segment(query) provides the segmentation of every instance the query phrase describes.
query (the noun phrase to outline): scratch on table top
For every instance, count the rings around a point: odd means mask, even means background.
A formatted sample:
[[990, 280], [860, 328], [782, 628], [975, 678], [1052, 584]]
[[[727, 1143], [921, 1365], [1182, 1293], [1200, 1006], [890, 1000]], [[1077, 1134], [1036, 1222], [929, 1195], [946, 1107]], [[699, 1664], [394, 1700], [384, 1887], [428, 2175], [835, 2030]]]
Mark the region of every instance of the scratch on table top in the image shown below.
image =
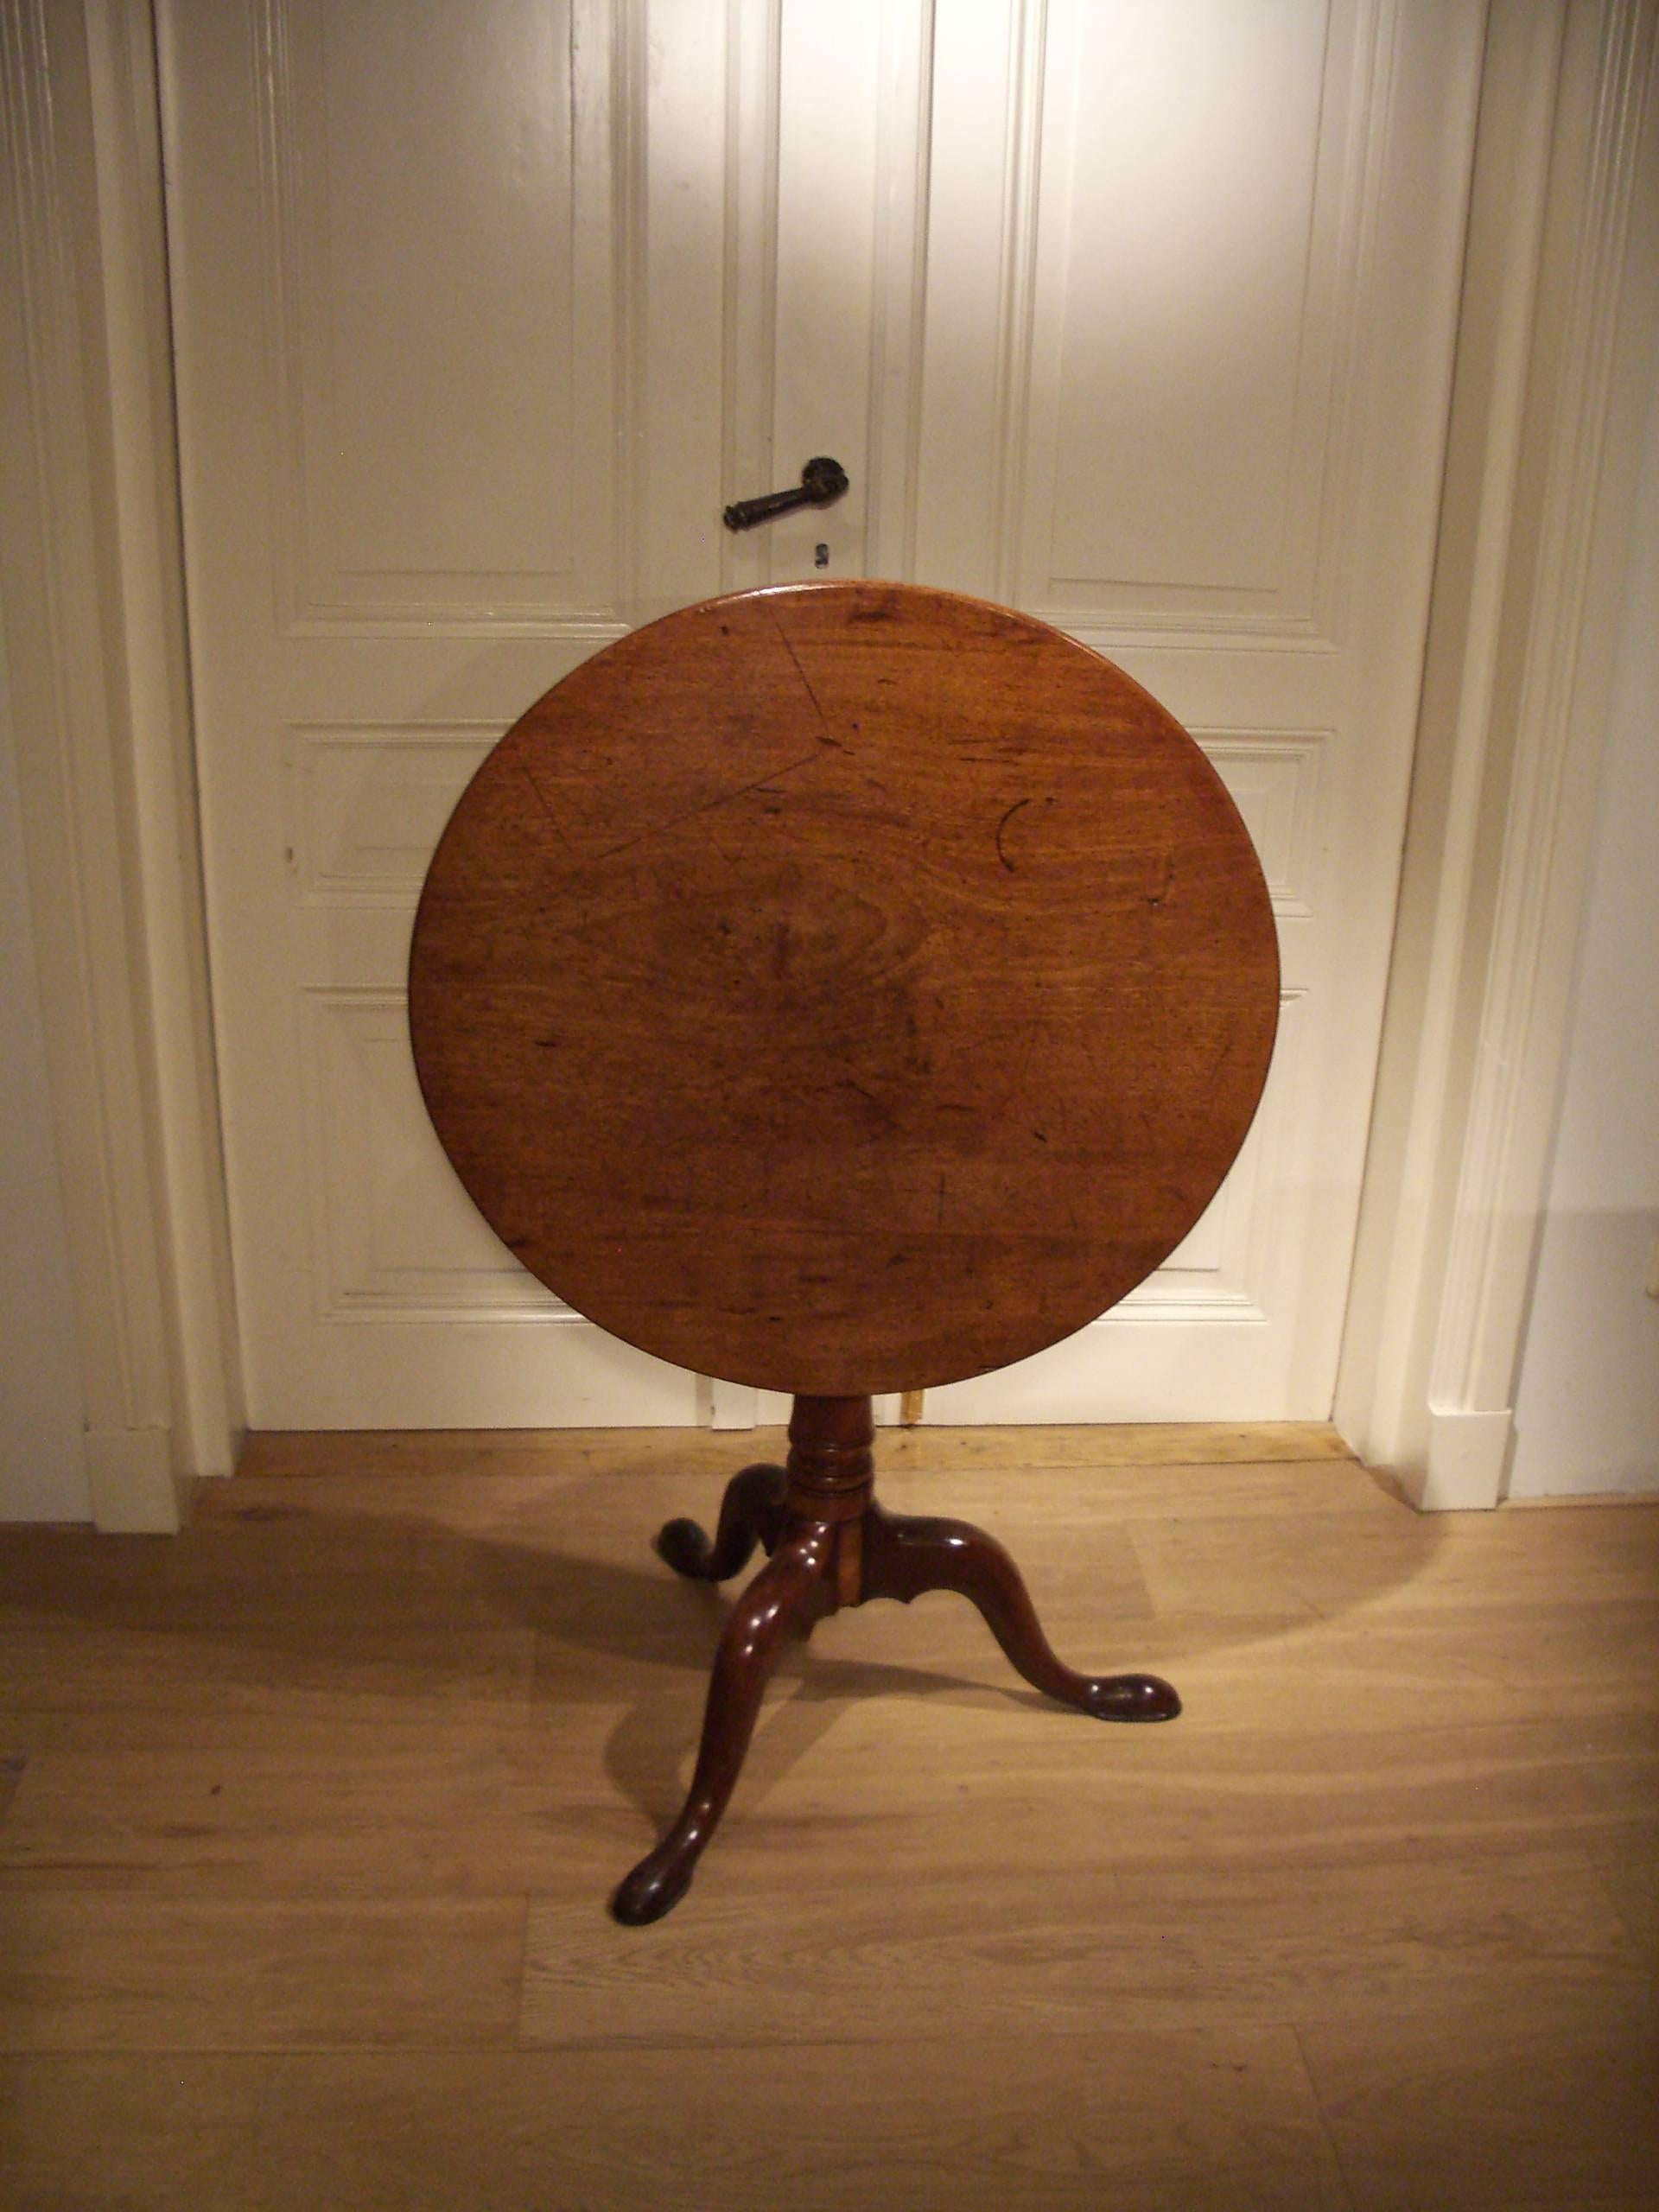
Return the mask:
[[823, 707], [790, 638], [780, 624], [773, 618], [772, 626], [789, 657], [812, 705], [819, 722], [821, 736], [824, 741], [845, 750], [842, 741], [831, 735]]
[[995, 835], [995, 849], [1002, 866], [1009, 874], [1017, 872], [1014, 863], [1009, 858], [1003, 844], [1004, 833], [1014, 816], [1033, 803], [1028, 795], [1016, 801], [1005, 811], [998, 823]]
[[671, 832], [707, 813], [727, 805], [754, 791], [760, 791], [817, 762], [822, 756], [817, 749], [799, 759], [769, 771], [745, 785], [720, 793], [664, 821], [654, 824], [594, 856], [595, 862], [607, 861], [649, 840]]
[[547, 819], [568, 850], [575, 851], [556, 810], [541, 788], [529, 766], [520, 763], [520, 772]]

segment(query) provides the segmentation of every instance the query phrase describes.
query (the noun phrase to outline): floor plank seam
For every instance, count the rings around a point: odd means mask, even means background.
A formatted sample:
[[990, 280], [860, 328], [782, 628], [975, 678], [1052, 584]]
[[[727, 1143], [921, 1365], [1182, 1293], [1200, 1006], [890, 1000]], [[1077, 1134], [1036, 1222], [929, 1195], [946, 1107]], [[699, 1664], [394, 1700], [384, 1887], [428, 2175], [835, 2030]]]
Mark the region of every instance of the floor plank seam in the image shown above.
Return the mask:
[[1362, 2212], [1359, 2198], [1323, 2099], [1306, 2046], [1302, 2024], [1294, 2020], [1286, 2024], [1294, 2040], [1321, 2135], [1329, 2152], [1335, 2173], [1345, 2201], [1346, 2212]]

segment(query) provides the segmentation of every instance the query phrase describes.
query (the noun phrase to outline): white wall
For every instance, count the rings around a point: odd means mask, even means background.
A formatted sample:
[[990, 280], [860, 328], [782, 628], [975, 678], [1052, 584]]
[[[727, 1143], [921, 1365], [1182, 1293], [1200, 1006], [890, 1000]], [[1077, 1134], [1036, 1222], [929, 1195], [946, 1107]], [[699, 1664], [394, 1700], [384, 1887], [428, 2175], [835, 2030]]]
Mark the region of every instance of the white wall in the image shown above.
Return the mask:
[[1522, 1350], [1509, 1494], [1513, 1497], [1659, 1489], [1659, 1300], [1644, 1294], [1644, 1274], [1659, 1228], [1659, 392], [1649, 406], [1623, 612], [1618, 635], [1597, 828], [1579, 951], [1574, 1008], [1537, 1270]]
[[84, 1446], [84, 1421], [65, 1229], [49, 1118], [45, 1057], [22, 831], [3, 636], [0, 632], [0, 1520], [88, 1521], [92, 1511]]

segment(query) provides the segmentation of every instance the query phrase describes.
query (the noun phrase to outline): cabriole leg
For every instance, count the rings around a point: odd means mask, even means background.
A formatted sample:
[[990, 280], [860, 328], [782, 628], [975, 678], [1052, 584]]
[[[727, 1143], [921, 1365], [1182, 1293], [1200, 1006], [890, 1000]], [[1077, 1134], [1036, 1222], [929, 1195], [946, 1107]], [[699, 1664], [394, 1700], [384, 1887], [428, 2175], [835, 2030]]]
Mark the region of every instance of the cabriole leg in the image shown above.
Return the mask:
[[667, 1522], [655, 1539], [655, 1549], [670, 1567], [686, 1578], [718, 1582], [737, 1575], [748, 1562], [758, 1541], [770, 1557], [780, 1540], [785, 1519], [785, 1474], [781, 1467], [760, 1463], [745, 1467], [729, 1480], [723, 1497], [713, 1544], [701, 1525], [686, 1517]]
[[625, 1878], [613, 1898], [612, 1913], [625, 1924], [639, 1925], [658, 1919], [679, 1901], [731, 1796], [748, 1745], [766, 1685], [786, 1636], [802, 1633], [836, 1606], [831, 1571], [837, 1533], [831, 1523], [798, 1523], [737, 1602], [721, 1635], [711, 1680], [696, 1766], [686, 1802], [677, 1820], [652, 1852]]
[[947, 1589], [965, 1596], [977, 1606], [1011, 1663], [1029, 1683], [1052, 1698], [1102, 1719], [1130, 1721], [1163, 1720], [1179, 1713], [1179, 1699], [1171, 1685], [1153, 1675], [1137, 1674], [1089, 1678], [1065, 1665], [1046, 1640], [1020, 1573], [1005, 1548], [988, 1534], [964, 1522], [929, 1516], [893, 1516], [874, 1503], [863, 1522], [863, 1595], [909, 1601], [927, 1590]]

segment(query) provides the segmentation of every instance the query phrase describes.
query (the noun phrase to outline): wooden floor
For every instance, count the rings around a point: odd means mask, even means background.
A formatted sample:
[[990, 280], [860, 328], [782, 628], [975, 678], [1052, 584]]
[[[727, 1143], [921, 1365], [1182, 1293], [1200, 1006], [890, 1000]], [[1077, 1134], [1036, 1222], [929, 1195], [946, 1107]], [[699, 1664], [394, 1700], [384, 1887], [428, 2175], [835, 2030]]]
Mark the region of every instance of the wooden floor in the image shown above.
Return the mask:
[[456, 2208], [458, 2212], [1061, 2207], [1133, 2212], [1627, 2212], [1659, 2204], [1659, 2074], [1654, 1998], [1659, 1864], [1659, 1511], [1640, 1503], [1420, 1519], [1316, 1432], [1207, 1436], [1205, 1465], [1150, 1464], [1159, 1441], [1089, 1431], [920, 1432], [885, 1439], [880, 1491], [890, 1506], [980, 1518], [1016, 1551], [1057, 1644], [1078, 1664], [1166, 1672], [1187, 1700], [1173, 1726], [1110, 1728], [1045, 1704], [1012, 1678], [975, 1613], [949, 1596], [838, 1615], [779, 1675], [731, 1812], [685, 1904], [655, 1929], [619, 1929], [603, 1904], [683, 1786], [722, 1599], [672, 1580], [647, 1548], [663, 1517], [710, 1510], [749, 1437], [620, 1434], [542, 1439], [263, 1439], [177, 1541], [21, 1530], [0, 1537], [0, 2201], [10, 2212]]

